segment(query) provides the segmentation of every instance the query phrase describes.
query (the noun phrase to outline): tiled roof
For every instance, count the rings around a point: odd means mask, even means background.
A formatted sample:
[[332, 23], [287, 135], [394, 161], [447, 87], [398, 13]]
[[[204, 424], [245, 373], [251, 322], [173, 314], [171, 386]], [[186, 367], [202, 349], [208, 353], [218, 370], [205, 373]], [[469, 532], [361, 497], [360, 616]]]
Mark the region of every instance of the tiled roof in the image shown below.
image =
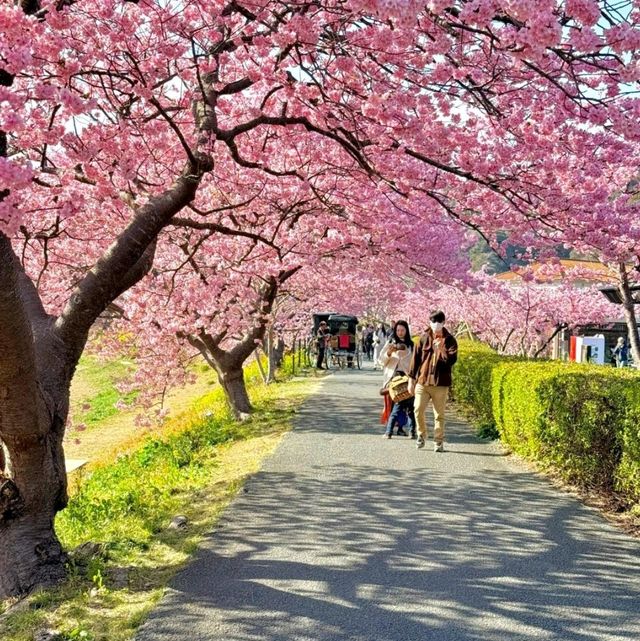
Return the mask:
[[496, 274], [495, 278], [502, 281], [517, 281], [522, 279], [521, 271], [531, 272], [536, 280], [544, 282], [555, 282], [564, 280], [570, 271], [574, 273], [570, 274], [578, 280], [598, 282], [614, 282], [615, 277], [610, 268], [606, 265], [597, 261], [569, 259], [561, 259], [556, 262], [534, 262], [524, 267], [519, 267], [512, 271], [508, 271]]

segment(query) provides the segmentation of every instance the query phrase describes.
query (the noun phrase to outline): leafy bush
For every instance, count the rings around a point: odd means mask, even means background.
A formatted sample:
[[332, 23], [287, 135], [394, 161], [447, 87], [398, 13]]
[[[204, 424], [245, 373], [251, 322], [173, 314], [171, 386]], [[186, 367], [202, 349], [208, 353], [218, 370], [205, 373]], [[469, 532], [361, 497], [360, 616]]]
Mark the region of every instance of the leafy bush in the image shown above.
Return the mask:
[[622, 454], [616, 477], [616, 487], [626, 495], [634, 497], [640, 504], [640, 386], [635, 376], [633, 382], [624, 388], [624, 400], [626, 407], [622, 428], [621, 440]]
[[500, 356], [484, 344], [461, 341], [460, 346], [461, 354], [455, 366], [453, 381], [453, 393], [456, 401], [467, 411], [476, 427], [479, 436], [497, 438], [498, 436], [492, 404], [491, 387], [494, 368], [501, 362]]
[[560, 473], [564, 479], [582, 487], [622, 493], [630, 503], [640, 500], [640, 376], [634, 371], [553, 361], [532, 361], [501, 357], [487, 348], [463, 341], [454, 379], [456, 400], [469, 409], [481, 425], [494, 425], [501, 438], [516, 452]]
[[503, 401], [496, 397], [495, 404], [503, 413], [497, 427], [503, 437], [517, 453], [532, 457], [560, 471], [565, 479], [581, 486], [612, 490], [615, 486], [616, 471], [621, 459], [621, 438], [626, 410], [625, 387], [630, 383], [615, 370], [601, 367], [542, 362], [513, 364], [509, 367], [502, 365], [498, 368], [504, 382]]

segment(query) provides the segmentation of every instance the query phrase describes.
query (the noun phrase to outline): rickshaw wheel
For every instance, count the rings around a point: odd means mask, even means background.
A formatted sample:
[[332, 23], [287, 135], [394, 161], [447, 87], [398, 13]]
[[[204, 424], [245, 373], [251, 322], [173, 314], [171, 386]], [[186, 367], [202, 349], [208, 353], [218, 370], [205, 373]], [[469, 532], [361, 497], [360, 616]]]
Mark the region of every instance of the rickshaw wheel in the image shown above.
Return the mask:
[[314, 365], [313, 359], [314, 355], [312, 349], [312, 344], [310, 343], [306, 346], [305, 353], [305, 361], [306, 365], [308, 368], [312, 366], [313, 363]]

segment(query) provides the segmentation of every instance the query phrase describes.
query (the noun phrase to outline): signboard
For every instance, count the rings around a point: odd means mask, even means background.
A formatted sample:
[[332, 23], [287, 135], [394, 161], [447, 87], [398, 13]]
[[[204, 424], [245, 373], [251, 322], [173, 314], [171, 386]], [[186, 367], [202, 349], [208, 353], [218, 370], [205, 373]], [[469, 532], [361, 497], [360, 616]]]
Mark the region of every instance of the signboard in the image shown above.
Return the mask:
[[605, 338], [601, 335], [595, 336], [572, 336], [570, 339], [570, 345], [569, 360], [580, 363], [588, 363], [605, 364]]

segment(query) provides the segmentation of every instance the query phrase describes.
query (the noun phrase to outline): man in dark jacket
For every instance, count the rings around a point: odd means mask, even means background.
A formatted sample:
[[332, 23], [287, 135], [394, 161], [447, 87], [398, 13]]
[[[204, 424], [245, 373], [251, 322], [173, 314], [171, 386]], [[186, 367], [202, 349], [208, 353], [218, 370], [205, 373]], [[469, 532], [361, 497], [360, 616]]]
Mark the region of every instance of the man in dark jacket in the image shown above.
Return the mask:
[[325, 321], [321, 321], [316, 335], [317, 347], [317, 356], [316, 369], [324, 369], [323, 364], [325, 360], [325, 354], [327, 342], [331, 335], [328, 325]]
[[458, 344], [455, 338], [444, 328], [445, 314], [441, 310], [431, 313], [429, 327], [422, 336], [418, 347], [414, 350], [409, 373], [409, 391], [415, 392], [415, 415], [418, 433], [417, 448], [424, 448], [427, 435], [425, 413], [427, 404], [431, 399], [434, 416], [434, 452], [443, 452], [446, 404], [449, 390], [452, 382], [451, 369], [457, 359]]

